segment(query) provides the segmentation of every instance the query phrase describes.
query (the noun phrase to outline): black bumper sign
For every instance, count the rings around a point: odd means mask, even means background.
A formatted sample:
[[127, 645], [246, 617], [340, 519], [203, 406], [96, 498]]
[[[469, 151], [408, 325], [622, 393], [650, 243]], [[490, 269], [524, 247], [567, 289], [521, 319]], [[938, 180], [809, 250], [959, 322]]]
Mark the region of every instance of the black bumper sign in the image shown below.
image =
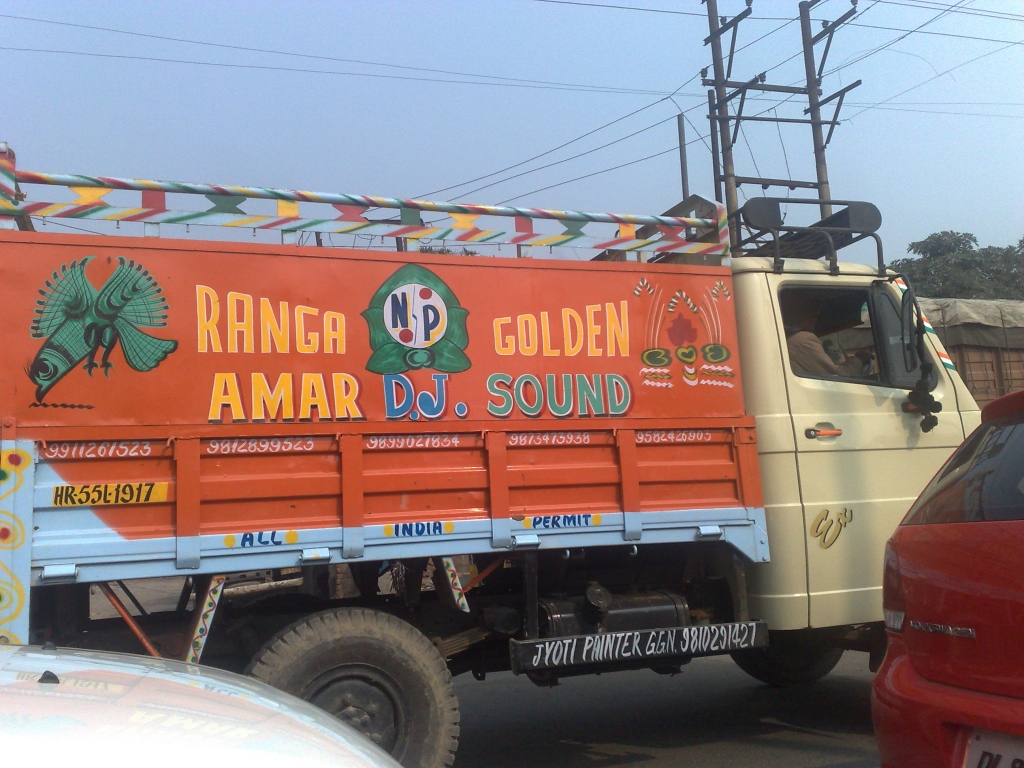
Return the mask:
[[510, 645], [513, 671], [517, 674], [534, 670], [569, 667], [582, 665], [640, 661], [647, 659], [680, 656], [703, 656], [724, 654], [732, 651], [767, 646], [767, 625], [761, 621], [752, 621], [711, 625], [614, 632], [523, 641], [511, 640]]

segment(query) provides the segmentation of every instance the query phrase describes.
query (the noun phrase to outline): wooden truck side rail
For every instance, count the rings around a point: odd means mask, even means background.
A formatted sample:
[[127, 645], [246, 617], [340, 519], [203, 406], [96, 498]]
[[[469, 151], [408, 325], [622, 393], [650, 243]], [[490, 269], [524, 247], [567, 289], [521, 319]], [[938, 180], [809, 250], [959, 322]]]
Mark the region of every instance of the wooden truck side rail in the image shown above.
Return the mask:
[[17, 441], [27, 466], [37, 453], [30, 513], [19, 513], [20, 527], [37, 530], [33, 545], [34, 584], [46, 583], [73, 569], [80, 580], [89, 582], [196, 572], [217, 573], [335, 562], [484, 553], [526, 547], [557, 548], [715, 539], [727, 541], [756, 562], [768, 559], [752, 425], [727, 427], [680, 421], [657, 430], [622, 428], [617, 430], [423, 433], [326, 436], [103, 441]]

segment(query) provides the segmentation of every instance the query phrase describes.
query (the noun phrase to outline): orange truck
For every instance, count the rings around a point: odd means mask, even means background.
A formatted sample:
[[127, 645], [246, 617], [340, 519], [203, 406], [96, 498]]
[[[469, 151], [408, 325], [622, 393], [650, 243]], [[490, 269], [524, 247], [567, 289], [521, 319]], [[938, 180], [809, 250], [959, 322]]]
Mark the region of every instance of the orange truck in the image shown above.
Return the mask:
[[[695, 196], [671, 216], [629, 216], [447, 204], [280, 190], [32, 173], [16, 169], [13, 151], [0, 144], [0, 316], [7, 333], [0, 361], [0, 643], [53, 642], [130, 650], [239, 669], [316, 703], [357, 727], [407, 765], [447, 765], [457, 745], [458, 709], [451, 675], [511, 670], [546, 686], [567, 675], [640, 668], [672, 673], [695, 656], [730, 653], [762, 680], [792, 668], [794, 656], [768, 656], [768, 629], [810, 631], [811, 589], [803, 583], [804, 607], [771, 598], [787, 594], [770, 556], [763, 481], [776, 493], [780, 479], [762, 474], [752, 403], [778, 384], [749, 378], [743, 327], [767, 292], [751, 286], [746, 310], [736, 264], [757, 262], [762, 283], [781, 256], [723, 261], [728, 235], [723, 207]], [[867, 649], [878, 627], [868, 614], [797, 649], [819, 672], [842, 647]], [[905, 423], [931, 417], [925, 378], [941, 400], [945, 370], [924, 354], [904, 371], [902, 398], [921, 390]], [[176, 576], [181, 593], [176, 611], [149, 611], [132, 591], [131, 580]], [[145, 237], [36, 231], [70, 221], [132, 223]], [[933, 450], [925, 464], [932, 468], [964, 435], [960, 416], [954, 427], [916, 432]], [[856, 511], [817, 520], [816, 538], [834, 545]], [[206, 241], [191, 236], [193, 223], [243, 231], [248, 242]], [[856, 290], [899, 292], [880, 267], [859, 270]], [[90, 617], [90, 584], [108, 599], [121, 618], [113, 622]], [[828, 447], [843, 430], [821, 421], [809, 424], [806, 442]], [[328, 239], [368, 237], [392, 244], [387, 250], [328, 246]], [[422, 246], [427, 240], [506, 251], [483, 256]], [[60, 187], [67, 202], [27, 196], [29, 185]], [[837, 288], [832, 268], [810, 257], [812, 278]], [[837, 242], [859, 225], [848, 221], [821, 225]], [[923, 352], [924, 335], [911, 327], [907, 355]], [[373, 209], [399, 209], [397, 221], [369, 218]], [[280, 244], [254, 241], [249, 232], [280, 233]], [[207, 210], [177, 206], [198, 196], [214, 205]], [[423, 223], [423, 212], [445, 213], [444, 223]], [[481, 216], [505, 229], [481, 227]]]

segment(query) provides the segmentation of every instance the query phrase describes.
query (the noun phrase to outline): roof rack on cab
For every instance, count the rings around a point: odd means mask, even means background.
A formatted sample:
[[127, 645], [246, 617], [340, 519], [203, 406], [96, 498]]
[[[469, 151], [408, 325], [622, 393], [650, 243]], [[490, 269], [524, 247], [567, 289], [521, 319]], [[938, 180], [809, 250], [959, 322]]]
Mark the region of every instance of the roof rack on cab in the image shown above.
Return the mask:
[[[774, 272], [783, 272], [783, 258], [817, 259], [827, 255], [832, 275], [839, 275], [836, 251], [869, 237], [875, 240], [879, 277], [886, 277], [881, 239], [876, 233], [881, 224], [881, 215], [875, 204], [860, 201], [778, 198], [751, 198], [733, 215], [753, 233], [741, 241], [742, 255], [770, 257], [774, 259]], [[843, 206], [841, 210], [808, 227], [786, 225], [781, 210], [781, 204], [799, 204]]]

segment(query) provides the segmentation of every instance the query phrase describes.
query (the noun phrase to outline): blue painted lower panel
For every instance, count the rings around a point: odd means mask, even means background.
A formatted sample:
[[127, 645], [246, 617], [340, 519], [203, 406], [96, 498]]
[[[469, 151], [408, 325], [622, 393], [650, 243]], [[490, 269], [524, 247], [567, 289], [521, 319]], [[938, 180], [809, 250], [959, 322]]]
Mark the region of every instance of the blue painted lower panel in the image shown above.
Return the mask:
[[[78, 569], [78, 580], [85, 582], [292, 567], [302, 564], [304, 550], [329, 548], [332, 563], [506, 552], [525, 545], [549, 549], [693, 542], [708, 539], [725, 541], [754, 563], [770, 560], [763, 508], [712, 508], [641, 513], [639, 533], [632, 524], [627, 532], [623, 513], [567, 513], [508, 520], [510, 547], [494, 547], [495, 529], [490, 518], [450, 521], [428, 521], [370, 526], [346, 530], [339, 528], [300, 530], [252, 531], [199, 536], [198, 568], [178, 568], [181, 547], [175, 538], [127, 540], [101, 524], [89, 524], [90, 513], [78, 510], [79, 526], [53, 525], [52, 510], [39, 514], [40, 526], [32, 540], [32, 584], [41, 585], [44, 566], [74, 564]], [[362, 557], [350, 556], [361, 550]]]

